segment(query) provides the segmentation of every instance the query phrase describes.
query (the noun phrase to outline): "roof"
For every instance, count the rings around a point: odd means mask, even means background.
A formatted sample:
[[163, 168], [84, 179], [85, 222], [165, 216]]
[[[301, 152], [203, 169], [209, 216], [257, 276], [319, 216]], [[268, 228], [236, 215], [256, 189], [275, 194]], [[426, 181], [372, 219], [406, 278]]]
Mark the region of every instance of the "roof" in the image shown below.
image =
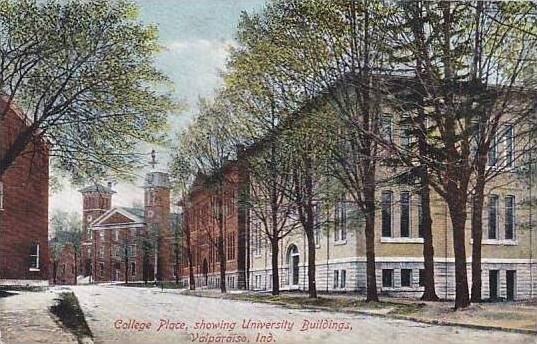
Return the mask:
[[145, 213], [144, 209], [142, 208], [121, 207], [120, 207], [118, 207], [128, 212], [129, 213], [134, 215], [142, 219], [144, 219]]
[[98, 193], [113, 194], [116, 192], [109, 187], [96, 183], [92, 185], [90, 185], [79, 190], [79, 192], [84, 193]]

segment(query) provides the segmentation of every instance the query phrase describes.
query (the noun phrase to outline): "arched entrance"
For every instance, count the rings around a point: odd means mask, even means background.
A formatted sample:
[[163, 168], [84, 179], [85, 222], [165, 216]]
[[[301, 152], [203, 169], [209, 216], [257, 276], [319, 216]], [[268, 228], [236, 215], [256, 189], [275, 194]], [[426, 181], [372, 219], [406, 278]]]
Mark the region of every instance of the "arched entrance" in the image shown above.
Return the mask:
[[298, 287], [299, 281], [299, 253], [298, 248], [293, 243], [288, 249], [287, 260], [289, 269], [288, 274], [289, 287]]
[[208, 284], [208, 266], [207, 259], [204, 259], [202, 269], [202, 271], [204, 279], [204, 286], [207, 286]]

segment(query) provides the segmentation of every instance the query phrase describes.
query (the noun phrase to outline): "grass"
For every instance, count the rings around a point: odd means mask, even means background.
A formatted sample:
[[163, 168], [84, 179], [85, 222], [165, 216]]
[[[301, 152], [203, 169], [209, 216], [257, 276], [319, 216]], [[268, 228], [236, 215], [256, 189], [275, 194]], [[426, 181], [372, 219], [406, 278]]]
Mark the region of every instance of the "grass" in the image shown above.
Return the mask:
[[50, 307], [50, 311], [56, 316], [61, 325], [68, 329], [72, 333], [75, 335], [79, 343], [83, 343], [83, 339], [88, 337], [93, 338], [91, 331], [88, 326], [78, 301], [73, 292], [67, 292], [59, 294], [58, 303]]
[[410, 315], [420, 312], [426, 304], [420, 303], [410, 303], [406, 304], [389, 302], [384, 301], [378, 302], [367, 302], [362, 299], [343, 297], [326, 297], [320, 296], [314, 299], [309, 298], [305, 295], [282, 294], [277, 296], [266, 294], [208, 294], [198, 291], [187, 291], [186, 294], [197, 296], [206, 296], [245, 301], [266, 303], [275, 304], [293, 308], [308, 307], [320, 307], [329, 311], [354, 310], [378, 310], [387, 309], [387, 314]]

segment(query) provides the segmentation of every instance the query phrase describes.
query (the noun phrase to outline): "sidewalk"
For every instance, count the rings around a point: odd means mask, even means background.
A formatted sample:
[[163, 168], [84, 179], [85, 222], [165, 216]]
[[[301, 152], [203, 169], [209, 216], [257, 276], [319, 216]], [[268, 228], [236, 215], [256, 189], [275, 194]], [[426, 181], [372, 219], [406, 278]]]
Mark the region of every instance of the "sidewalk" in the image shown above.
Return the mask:
[[309, 308], [332, 311], [371, 315], [422, 322], [431, 324], [460, 326], [483, 329], [490, 329], [533, 334], [537, 334], [537, 301], [528, 301], [489, 303], [474, 304], [466, 309], [458, 311], [453, 311], [453, 301], [441, 302], [424, 302], [419, 300], [381, 297], [381, 302], [366, 303], [363, 296], [354, 294], [338, 294], [320, 295], [318, 299], [309, 299], [306, 293], [283, 293], [279, 296], [273, 296], [266, 293], [248, 292], [229, 294], [222, 294], [216, 290], [205, 290], [192, 291], [186, 290], [182, 294], [187, 295], [277, 304], [283, 306], [295, 308]]
[[74, 344], [78, 343], [76, 338], [69, 332], [61, 327], [54, 319], [48, 308], [55, 303], [54, 299], [58, 296], [54, 291], [43, 291], [41, 292], [16, 292], [17, 295], [5, 297], [0, 297], [0, 343], [7, 344], [22, 344], [43, 343], [66, 344]]

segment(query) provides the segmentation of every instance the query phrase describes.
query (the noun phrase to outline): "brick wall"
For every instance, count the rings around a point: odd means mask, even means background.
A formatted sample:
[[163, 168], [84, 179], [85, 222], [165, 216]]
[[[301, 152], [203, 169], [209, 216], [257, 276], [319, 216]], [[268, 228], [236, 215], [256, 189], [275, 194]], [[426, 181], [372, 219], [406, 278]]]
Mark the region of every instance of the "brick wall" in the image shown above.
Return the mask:
[[[48, 180], [49, 176], [48, 149], [43, 141], [39, 140], [35, 144], [31, 142], [26, 149], [15, 161], [1, 178], [3, 185], [3, 210], [0, 210], [0, 280], [47, 280], [49, 272], [48, 233]], [[15, 112], [11, 111], [0, 121], [0, 154], [3, 154], [19, 132], [25, 128], [25, 123]], [[39, 264], [37, 268], [30, 269], [32, 248], [35, 244], [39, 244]]]

